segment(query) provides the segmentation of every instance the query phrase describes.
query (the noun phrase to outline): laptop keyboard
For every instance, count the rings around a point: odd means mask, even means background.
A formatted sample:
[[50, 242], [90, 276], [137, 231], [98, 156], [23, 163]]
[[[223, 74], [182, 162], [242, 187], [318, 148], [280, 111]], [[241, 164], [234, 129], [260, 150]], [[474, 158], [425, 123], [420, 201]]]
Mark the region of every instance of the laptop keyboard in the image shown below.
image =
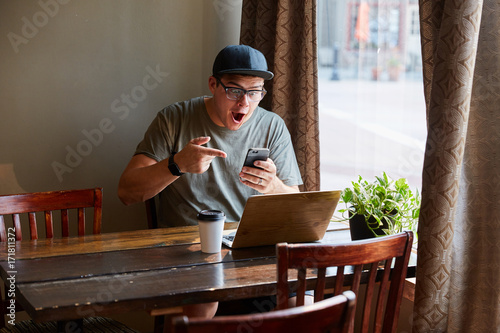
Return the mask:
[[232, 242], [234, 239], [234, 235], [223, 235], [223, 238]]

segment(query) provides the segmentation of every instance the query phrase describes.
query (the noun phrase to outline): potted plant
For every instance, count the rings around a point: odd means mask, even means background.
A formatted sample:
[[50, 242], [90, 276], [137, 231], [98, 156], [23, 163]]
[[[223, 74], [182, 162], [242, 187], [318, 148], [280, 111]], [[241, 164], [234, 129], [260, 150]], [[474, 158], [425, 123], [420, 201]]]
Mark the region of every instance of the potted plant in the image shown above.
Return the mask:
[[[416, 234], [419, 215], [421, 198], [418, 190], [414, 191], [411, 190], [405, 178], [401, 178], [394, 181], [384, 172], [381, 178], [377, 176], [374, 182], [369, 182], [360, 176], [357, 181], [352, 181], [352, 188], [345, 188], [341, 194], [340, 202], [346, 204], [346, 208], [338, 211], [344, 215], [347, 211], [351, 232], [351, 238], [354, 240], [393, 234], [406, 230], [411, 230]], [[358, 232], [358, 228], [362, 228], [365, 230]]]

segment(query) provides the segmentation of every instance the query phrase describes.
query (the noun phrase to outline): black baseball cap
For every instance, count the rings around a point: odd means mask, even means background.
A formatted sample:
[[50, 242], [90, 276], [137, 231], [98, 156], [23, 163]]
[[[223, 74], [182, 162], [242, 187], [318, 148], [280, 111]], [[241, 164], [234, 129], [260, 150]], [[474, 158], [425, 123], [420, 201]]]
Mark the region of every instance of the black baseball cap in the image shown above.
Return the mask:
[[242, 74], [260, 77], [266, 80], [269, 80], [273, 78], [274, 74], [268, 70], [267, 62], [263, 54], [259, 51], [247, 45], [229, 45], [220, 51], [216, 57], [213, 66], [213, 76], [219, 76], [223, 74]]

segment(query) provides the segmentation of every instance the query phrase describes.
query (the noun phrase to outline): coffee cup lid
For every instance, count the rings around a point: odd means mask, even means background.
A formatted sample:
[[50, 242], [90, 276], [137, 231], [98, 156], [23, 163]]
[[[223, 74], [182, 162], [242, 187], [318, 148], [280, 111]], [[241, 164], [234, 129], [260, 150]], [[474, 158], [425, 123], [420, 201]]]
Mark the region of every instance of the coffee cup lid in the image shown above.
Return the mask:
[[219, 210], [203, 210], [198, 213], [197, 217], [199, 220], [208, 221], [218, 221], [223, 218], [225, 217], [225, 213]]

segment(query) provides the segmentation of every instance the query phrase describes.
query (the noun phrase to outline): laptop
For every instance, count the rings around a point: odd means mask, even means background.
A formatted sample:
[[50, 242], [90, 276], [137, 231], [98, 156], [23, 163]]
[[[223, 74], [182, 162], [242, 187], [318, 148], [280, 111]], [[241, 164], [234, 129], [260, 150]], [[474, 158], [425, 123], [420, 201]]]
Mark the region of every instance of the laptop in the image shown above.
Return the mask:
[[324, 236], [339, 200], [341, 191], [318, 191], [278, 194], [256, 195], [249, 197], [246, 204], [236, 231], [232, 230], [225, 230], [222, 243], [231, 248], [237, 248], [272, 245], [282, 242], [294, 243], [299, 242], [311, 242], [321, 240]]

